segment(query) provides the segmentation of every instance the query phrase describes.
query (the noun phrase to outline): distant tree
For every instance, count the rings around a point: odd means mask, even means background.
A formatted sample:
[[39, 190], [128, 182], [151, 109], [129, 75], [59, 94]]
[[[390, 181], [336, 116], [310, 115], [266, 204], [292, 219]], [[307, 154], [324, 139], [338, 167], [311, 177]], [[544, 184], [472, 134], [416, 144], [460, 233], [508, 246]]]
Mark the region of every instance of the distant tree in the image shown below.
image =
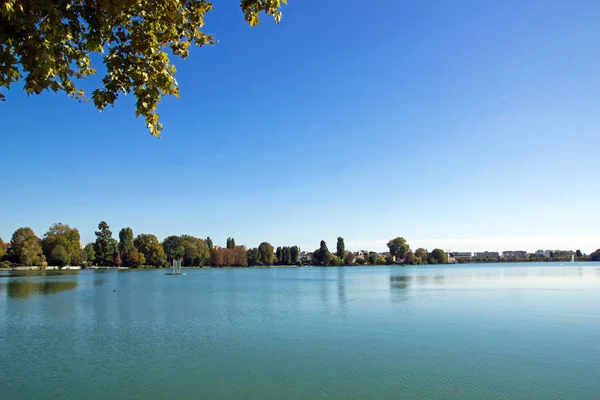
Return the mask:
[[298, 246], [292, 246], [290, 249], [291, 264], [295, 266], [298, 262], [299, 258], [299, 250]]
[[115, 258], [115, 254], [117, 251], [117, 241], [112, 237], [112, 233], [109, 226], [105, 221], [101, 221], [98, 226], [98, 231], [94, 232], [97, 238], [94, 244], [94, 249], [96, 257], [96, 263], [99, 265], [104, 265], [106, 266], [113, 265]]
[[379, 258], [378, 254], [375, 252], [369, 252], [368, 259], [369, 264], [372, 265], [376, 265]]
[[213, 242], [211, 238], [209, 237], [206, 238], [206, 243], [210, 252], [212, 252], [214, 248]]
[[284, 265], [292, 265], [291, 248], [288, 246], [282, 248], [282, 254], [284, 262]]
[[329, 251], [325, 241], [321, 240], [320, 244], [320, 248], [313, 252], [312, 260], [314, 265], [322, 265], [326, 266], [330, 264], [333, 255]]
[[600, 249], [597, 249], [596, 251], [590, 254], [590, 261], [600, 261]]
[[228, 249], [232, 249], [236, 246], [234, 238], [230, 237], [227, 238], [226, 247]]
[[344, 265], [353, 265], [355, 261], [355, 257], [353, 253], [349, 251], [344, 255], [343, 261]]
[[149, 234], [139, 234], [134, 241], [134, 245], [137, 249], [144, 257], [145, 261], [142, 265], [149, 265], [157, 267], [163, 266], [167, 264], [167, 259], [163, 247], [155, 235]]
[[80, 235], [78, 230], [62, 223], [56, 223], [51, 226], [42, 239], [42, 246], [47, 260], [50, 265], [63, 266], [71, 264], [78, 265], [81, 263], [81, 250]]
[[435, 248], [431, 253], [429, 257], [429, 262], [433, 264], [444, 264], [448, 262], [448, 257], [447, 253], [442, 250], [443, 249]]
[[83, 252], [85, 253], [85, 258], [88, 264], [93, 265], [95, 262], [96, 258], [94, 248], [94, 243], [88, 243], [84, 248]]
[[129, 267], [133, 267], [132, 254], [137, 251], [134, 244], [134, 235], [132, 229], [128, 227], [122, 229], [119, 233], [119, 244], [118, 246], [121, 260], [125, 266]]
[[179, 260], [183, 258], [185, 251], [182, 240], [180, 236], [171, 235], [165, 238], [162, 244], [165, 253], [167, 257], [167, 261], [170, 265], [173, 260]]
[[577, 258], [581, 258], [583, 256], [582, 252], [578, 249], [577, 251], [576, 249], [576, 256]]
[[43, 252], [40, 239], [35, 234], [32, 229], [27, 227], [28, 228], [20, 228], [15, 231], [12, 236], [9, 257], [13, 262], [29, 266], [39, 265], [45, 262], [45, 258]]
[[406, 255], [404, 262], [407, 264], [412, 264], [414, 263], [416, 258], [414, 253], [411, 251], [409, 251]]
[[418, 248], [414, 253], [415, 259], [413, 262], [413, 264], [419, 265], [428, 263], [427, 262], [429, 257], [429, 254], [427, 250], [423, 248]]
[[119, 267], [122, 265], [122, 260], [119, 253], [117, 251], [115, 254], [114, 264]]
[[262, 242], [258, 247], [258, 251], [260, 255], [260, 261], [262, 265], [269, 266], [273, 265], [273, 264], [275, 260], [275, 256], [273, 247], [270, 243], [266, 242]]
[[184, 249], [183, 260], [183, 266], [204, 266], [210, 259], [210, 252], [208, 246], [205, 241], [199, 238], [192, 236], [186, 235], [182, 235], [181, 238]]
[[336, 255], [342, 260], [345, 254], [345, 247], [344, 240], [342, 237], [338, 237], [337, 242]]
[[404, 259], [410, 248], [406, 240], [402, 237], [397, 237], [391, 240], [387, 243], [387, 247], [388, 247], [391, 255], [395, 258], [396, 262], [400, 262]]
[[356, 263], [360, 265], [364, 265], [367, 264], [368, 261], [362, 256], [358, 256], [360, 257], [357, 257], [355, 261], [356, 261]]
[[261, 265], [260, 258], [260, 253], [259, 253], [257, 248], [252, 248], [247, 250], [247, 264], [250, 266], [256, 266]]
[[137, 268], [141, 266], [145, 265], [146, 262], [144, 254], [137, 251], [133, 251], [130, 255], [130, 266], [133, 268]]
[[275, 255], [276, 261], [278, 264], [283, 265], [282, 248], [279, 246], [278, 246], [275, 251]]
[[6, 245], [3, 241], [1, 237], [0, 239], [0, 261], [1, 261], [5, 258], [6, 254]]

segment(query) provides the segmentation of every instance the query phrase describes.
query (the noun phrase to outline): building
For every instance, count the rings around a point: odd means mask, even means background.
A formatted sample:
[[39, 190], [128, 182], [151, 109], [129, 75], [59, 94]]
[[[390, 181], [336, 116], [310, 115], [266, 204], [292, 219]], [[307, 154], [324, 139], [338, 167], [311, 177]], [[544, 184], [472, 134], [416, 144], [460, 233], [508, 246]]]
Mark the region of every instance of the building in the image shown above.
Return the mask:
[[476, 252], [475, 254], [475, 258], [479, 258], [483, 259], [487, 258], [496, 259], [500, 258], [500, 256], [499, 252], [492, 252], [487, 251], [483, 252]]
[[535, 254], [537, 256], [543, 257], [550, 258], [552, 254], [552, 251], [548, 250], [537, 250]]
[[457, 260], [464, 259], [471, 259], [472, 257], [472, 253], [470, 252], [451, 252], [450, 251], [449, 256]]
[[312, 262], [312, 258], [313, 252], [307, 252], [303, 251], [299, 253], [299, 260], [304, 264], [309, 264]]
[[502, 254], [503, 258], [507, 258], [518, 259], [526, 258], [528, 257], [528, 253], [526, 251], [522, 251], [520, 250], [518, 251], [504, 251]]

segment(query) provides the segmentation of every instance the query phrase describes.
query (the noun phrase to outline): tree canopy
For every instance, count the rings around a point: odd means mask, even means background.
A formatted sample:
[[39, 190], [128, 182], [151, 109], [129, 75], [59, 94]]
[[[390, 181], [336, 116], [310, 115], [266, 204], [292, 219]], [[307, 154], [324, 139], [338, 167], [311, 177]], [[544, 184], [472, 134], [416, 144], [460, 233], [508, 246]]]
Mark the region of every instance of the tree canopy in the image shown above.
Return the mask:
[[[156, 1], [134, 0], [63, 0], [59, 1], [39, 0], [0, 0], [0, 89], [9, 88], [13, 82], [23, 81], [27, 94], [39, 94], [46, 90], [65, 92], [68, 96], [85, 101], [89, 101], [80, 84], [81, 80], [98, 73], [91, 56], [95, 54], [102, 55], [102, 83], [91, 94], [94, 105], [100, 110], [114, 103], [121, 94], [133, 94], [137, 100], [135, 116], [143, 116], [151, 135], [159, 136], [162, 128], [156, 108], [163, 96], [170, 95], [179, 96], [179, 90], [175, 75], [176, 69], [171, 60], [171, 55], [186, 59], [191, 45], [200, 47], [217, 43], [212, 35], [204, 32], [205, 14], [213, 9], [212, 2], [205, 0], [168, 0]], [[281, 19], [281, 5], [287, 0], [241, 0], [240, 5], [246, 22], [253, 27], [259, 25], [261, 12], [272, 16], [278, 24]], [[0, 100], [5, 96], [0, 92]]]
[[10, 251], [12, 260], [23, 265], [39, 265], [45, 261], [41, 244], [41, 240], [37, 237], [31, 228], [26, 227], [17, 229], [13, 234], [11, 241]]
[[391, 255], [395, 257], [396, 261], [398, 262], [404, 259], [410, 248], [410, 247], [406, 241], [403, 237], [397, 237], [387, 242], [387, 246], [389, 249]]
[[72, 228], [68, 225], [60, 223], [56, 223], [50, 227], [48, 231], [43, 235], [42, 244], [44, 253], [47, 257], [47, 260], [50, 265], [63, 266], [71, 264], [78, 265], [82, 262], [81, 251], [80, 236], [79, 232], [76, 228]]

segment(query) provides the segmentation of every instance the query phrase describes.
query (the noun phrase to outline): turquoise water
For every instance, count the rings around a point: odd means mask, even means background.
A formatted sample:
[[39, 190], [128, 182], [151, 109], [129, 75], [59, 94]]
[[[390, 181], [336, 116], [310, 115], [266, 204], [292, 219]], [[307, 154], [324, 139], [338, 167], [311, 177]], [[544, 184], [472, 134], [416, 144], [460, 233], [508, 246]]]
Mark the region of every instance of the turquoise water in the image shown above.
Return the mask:
[[600, 399], [600, 263], [557, 264], [497, 264], [435, 267], [404, 267], [188, 270], [184, 277], [165, 276], [165, 271], [83, 271], [69, 274], [25, 275], [6, 273], [0, 277], [0, 398], [10, 399], [368, 399]]

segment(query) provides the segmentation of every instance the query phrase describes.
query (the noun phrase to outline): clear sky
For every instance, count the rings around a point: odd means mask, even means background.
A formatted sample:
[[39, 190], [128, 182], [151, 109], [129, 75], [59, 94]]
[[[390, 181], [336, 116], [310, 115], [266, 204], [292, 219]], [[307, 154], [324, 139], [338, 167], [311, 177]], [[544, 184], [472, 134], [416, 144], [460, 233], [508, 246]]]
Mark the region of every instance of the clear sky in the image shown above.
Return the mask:
[[182, 97], [165, 99], [159, 108], [165, 128], [162, 140], [149, 136], [142, 119], [135, 119], [132, 98], [123, 98], [103, 113], [59, 94], [28, 97], [15, 85], [0, 108], [0, 166], [2, 170], [0, 236], [7, 242], [16, 228], [29, 225], [40, 237], [54, 221], [79, 227], [84, 243], [93, 240], [98, 221], [106, 220], [115, 234], [126, 225], [137, 233], [154, 233], [160, 238], [173, 234], [210, 235], [217, 245], [232, 235], [238, 244], [255, 246], [265, 239], [275, 245], [297, 245], [312, 251], [323, 238], [333, 250], [337, 236], [344, 236], [348, 248], [383, 250], [388, 239], [403, 235], [412, 246], [466, 251], [522, 249], [579, 249], [588, 253], [600, 247], [599, 175], [600, 169], [600, 2], [552, 0], [458, 1], [342, 1], [290, 0], [280, 26], [267, 19], [256, 29], [244, 24], [238, 2], [215, 2], [215, 10], [207, 16], [206, 30], [215, 34], [220, 43], [212, 48], [193, 49], [187, 61], [176, 60]]

